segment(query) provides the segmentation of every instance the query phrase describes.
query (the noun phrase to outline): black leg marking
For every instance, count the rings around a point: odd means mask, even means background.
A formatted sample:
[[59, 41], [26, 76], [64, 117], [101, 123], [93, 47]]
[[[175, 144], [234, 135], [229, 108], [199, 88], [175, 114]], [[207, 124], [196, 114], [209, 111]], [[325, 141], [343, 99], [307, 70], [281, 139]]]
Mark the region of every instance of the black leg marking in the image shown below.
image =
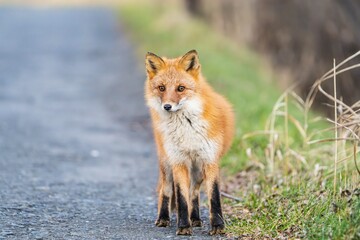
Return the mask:
[[188, 221], [188, 206], [186, 201], [184, 197], [181, 193], [179, 185], [178, 184], [176, 188], [177, 194], [178, 214], [178, 227], [189, 227], [190, 225]]
[[199, 198], [197, 195], [192, 201], [192, 209], [191, 216], [190, 218], [192, 222], [192, 226], [195, 227], [200, 227], [202, 226], [202, 222], [200, 218], [199, 205]]
[[156, 226], [161, 227], [166, 227], [170, 225], [169, 207], [169, 197], [165, 196], [163, 196], [160, 210], [158, 218], [156, 222]]
[[188, 211], [188, 205], [185, 198], [181, 193], [179, 185], [177, 185], [176, 188], [176, 196], [178, 216], [178, 224], [177, 235], [190, 235], [193, 233], [192, 232], [189, 220]]
[[211, 228], [210, 235], [219, 234], [223, 234], [224, 232], [225, 225], [224, 224], [221, 206], [220, 196], [219, 185], [218, 187], [218, 182], [215, 181], [213, 186], [211, 198], [210, 202], [211, 206]]

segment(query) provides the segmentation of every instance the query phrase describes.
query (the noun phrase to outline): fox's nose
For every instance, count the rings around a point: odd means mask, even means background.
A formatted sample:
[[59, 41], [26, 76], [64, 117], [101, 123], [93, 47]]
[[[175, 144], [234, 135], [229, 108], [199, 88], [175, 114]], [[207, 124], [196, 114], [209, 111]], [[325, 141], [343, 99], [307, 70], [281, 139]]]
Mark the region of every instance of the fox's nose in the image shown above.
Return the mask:
[[165, 110], [167, 111], [171, 110], [172, 106], [169, 104], [165, 104], [164, 107]]

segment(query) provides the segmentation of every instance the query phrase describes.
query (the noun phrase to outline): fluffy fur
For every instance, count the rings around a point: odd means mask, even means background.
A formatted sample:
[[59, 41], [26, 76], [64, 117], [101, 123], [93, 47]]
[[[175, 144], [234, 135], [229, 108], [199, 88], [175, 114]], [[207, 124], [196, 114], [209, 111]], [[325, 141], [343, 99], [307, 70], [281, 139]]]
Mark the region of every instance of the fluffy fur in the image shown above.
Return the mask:
[[[198, 212], [199, 185], [205, 180], [210, 203], [211, 213], [210, 219], [212, 226], [211, 234], [223, 233], [224, 223], [222, 219], [219, 190], [219, 163], [220, 159], [230, 147], [234, 132], [234, 116], [231, 106], [222, 96], [215, 92], [202, 76], [197, 51], [193, 50], [183, 56], [175, 59], [161, 58], [151, 53], [146, 54], [146, 61], [147, 79], [145, 85], [145, 97], [150, 110], [159, 160], [160, 173], [159, 180], [159, 218], [156, 223], [159, 227], [169, 225], [169, 219], [161, 219], [160, 211], [170, 210], [170, 204], [162, 199], [169, 199], [176, 204], [178, 216], [178, 229], [177, 234], [191, 234], [191, 226], [202, 224]], [[190, 219], [190, 216], [194, 216], [199, 219]], [[171, 109], [165, 110], [166, 106], [171, 106]]]

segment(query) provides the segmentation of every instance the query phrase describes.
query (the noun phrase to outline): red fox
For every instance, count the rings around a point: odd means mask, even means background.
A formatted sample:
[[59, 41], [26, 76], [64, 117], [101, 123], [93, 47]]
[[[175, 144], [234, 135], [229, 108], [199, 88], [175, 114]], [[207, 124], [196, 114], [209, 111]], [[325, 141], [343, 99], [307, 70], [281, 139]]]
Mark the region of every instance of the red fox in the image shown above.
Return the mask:
[[145, 62], [147, 74], [147, 79], [145, 85], [145, 98], [150, 110], [159, 161], [158, 206], [158, 217], [156, 221], [156, 227], [166, 227], [170, 225], [170, 212], [175, 204], [177, 215], [177, 235], [192, 235], [192, 227], [198, 227], [202, 226], [199, 209], [199, 188], [204, 180], [206, 186], [210, 209], [210, 222], [211, 226], [210, 235], [223, 234], [225, 228], [220, 199], [219, 168], [220, 158], [224, 155], [231, 145], [234, 133], [234, 114], [231, 106], [224, 97], [215, 92], [202, 76], [197, 51], [193, 50], [180, 57], [173, 59], [162, 58], [150, 52], [146, 54]]

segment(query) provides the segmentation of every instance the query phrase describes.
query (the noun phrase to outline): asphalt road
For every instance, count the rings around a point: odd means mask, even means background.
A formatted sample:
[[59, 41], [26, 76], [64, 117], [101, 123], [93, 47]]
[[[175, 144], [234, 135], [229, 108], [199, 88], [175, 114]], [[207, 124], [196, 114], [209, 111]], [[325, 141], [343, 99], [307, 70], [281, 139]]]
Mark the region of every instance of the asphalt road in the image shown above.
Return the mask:
[[[156, 216], [156, 201], [157, 161], [150, 129], [148, 113], [143, 101], [143, 83], [145, 78], [142, 64], [135, 60], [132, 46], [122, 32], [116, 13], [106, 9], [90, 8], [41, 9], [2, 7], [0, 11], [0, 239], [174, 239], [176, 230], [174, 217], [170, 228], [156, 228], [154, 224]], [[205, 216], [205, 227], [194, 231], [194, 238], [206, 238], [208, 229], [208, 222]]]

